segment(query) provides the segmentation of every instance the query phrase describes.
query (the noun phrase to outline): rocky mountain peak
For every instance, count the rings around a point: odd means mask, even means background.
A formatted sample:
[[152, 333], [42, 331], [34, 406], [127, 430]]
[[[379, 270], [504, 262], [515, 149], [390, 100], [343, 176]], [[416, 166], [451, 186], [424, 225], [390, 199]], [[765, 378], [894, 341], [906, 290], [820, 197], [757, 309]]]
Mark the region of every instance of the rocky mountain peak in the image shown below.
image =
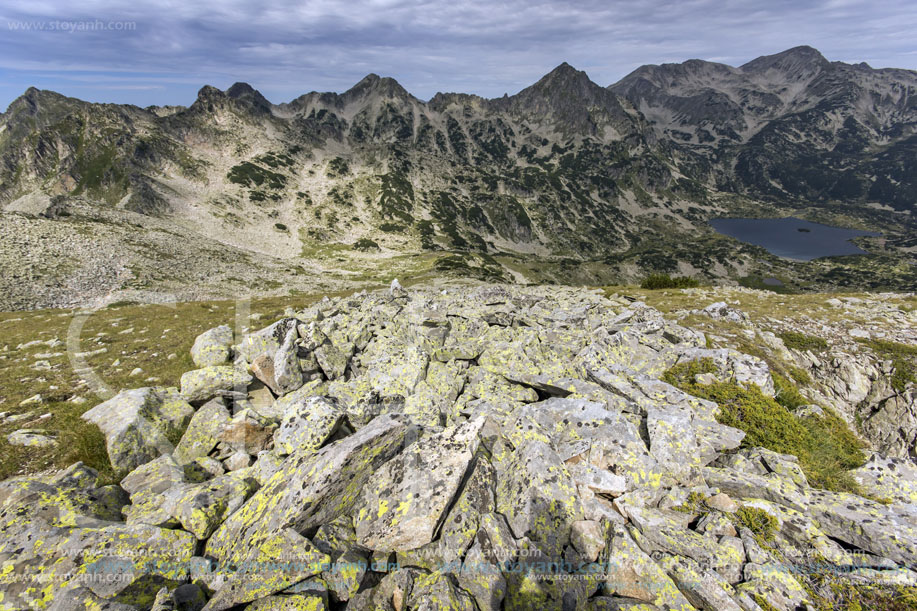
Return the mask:
[[225, 93], [228, 98], [244, 102], [258, 109], [270, 112], [272, 105], [262, 94], [247, 83], [241, 82], [237, 82], [227, 89]]
[[741, 66], [741, 70], [746, 73], [763, 72], [773, 70], [784, 73], [789, 76], [820, 71], [831, 64], [818, 50], [808, 46], [798, 46], [776, 54], [759, 57]]
[[272, 104], [259, 92], [247, 83], [237, 82], [224, 91], [210, 85], [206, 85], [199, 90], [196, 101], [191, 108], [195, 110], [204, 110], [211, 112], [228, 104], [261, 114], [271, 112]]
[[543, 77], [529, 89], [548, 95], [582, 95], [600, 88], [597, 84], [591, 81], [586, 73], [564, 62]]
[[41, 90], [35, 87], [29, 87], [25, 92], [11, 103], [5, 114], [9, 114], [15, 111], [20, 111], [24, 110], [33, 112], [37, 112], [42, 105], [57, 101], [61, 101], [69, 99], [62, 95], [52, 91], [46, 90]]
[[388, 77], [381, 77], [374, 73], [370, 73], [350, 89], [341, 96], [345, 102], [360, 100], [372, 96], [384, 98], [399, 99], [407, 100], [414, 97], [398, 83], [395, 79]]

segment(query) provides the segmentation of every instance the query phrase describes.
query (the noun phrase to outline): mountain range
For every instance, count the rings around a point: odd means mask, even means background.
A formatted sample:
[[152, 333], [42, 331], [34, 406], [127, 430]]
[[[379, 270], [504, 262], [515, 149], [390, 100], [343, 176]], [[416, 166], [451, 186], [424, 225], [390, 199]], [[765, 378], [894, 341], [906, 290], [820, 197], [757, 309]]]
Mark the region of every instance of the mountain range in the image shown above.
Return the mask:
[[[163, 291], [187, 298], [373, 283], [396, 274], [409, 278], [443, 274], [471, 275], [492, 280], [602, 283], [633, 280], [652, 272], [692, 275], [709, 280], [754, 283], [772, 275], [789, 287], [917, 288], [917, 236], [917, 72], [832, 62], [810, 47], [798, 47], [735, 67], [698, 60], [641, 67], [607, 88], [565, 63], [516, 95], [493, 99], [458, 93], [439, 93], [427, 101], [418, 100], [392, 79], [371, 74], [344, 93], [310, 93], [277, 105], [243, 82], [224, 91], [205, 85], [189, 107], [147, 107], [89, 103], [33, 88], [14, 101], [0, 119], [0, 259], [4, 264], [2, 309], [75, 304], [122, 289]], [[796, 263], [714, 233], [706, 222], [717, 216], [789, 216], [881, 232], [859, 243], [871, 254]]]

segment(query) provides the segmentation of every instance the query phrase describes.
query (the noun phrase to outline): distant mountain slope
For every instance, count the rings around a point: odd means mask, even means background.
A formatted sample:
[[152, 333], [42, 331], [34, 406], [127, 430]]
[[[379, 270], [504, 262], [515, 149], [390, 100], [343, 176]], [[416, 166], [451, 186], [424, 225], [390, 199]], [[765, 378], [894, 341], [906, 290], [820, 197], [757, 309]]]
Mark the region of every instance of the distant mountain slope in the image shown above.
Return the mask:
[[912, 212], [917, 201], [917, 158], [914, 154], [917, 131], [917, 72], [897, 69], [873, 69], [865, 64], [852, 65], [829, 61], [811, 47], [799, 47], [774, 55], [761, 57], [738, 68], [693, 59], [684, 63], [641, 67], [608, 89], [630, 100], [652, 123], [659, 137], [670, 142], [674, 150], [688, 159], [698, 178], [722, 188], [762, 197], [880, 203]]
[[[694, 60], [678, 65], [646, 66], [606, 89], [565, 63], [516, 95], [491, 100], [459, 93], [440, 93], [425, 103], [391, 79], [371, 74], [343, 94], [311, 92], [287, 103], [273, 104], [249, 85], [240, 82], [224, 91], [206, 85], [190, 107], [139, 107], [90, 103], [31, 88], [0, 116], [0, 208], [9, 213], [64, 219], [70, 200], [80, 219], [118, 225], [116, 232], [136, 232], [134, 213], [171, 223], [180, 235], [200, 236], [203, 251], [249, 252], [288, 266], [339, 272], [346, 279], [375, 277], [387, 267], [530, 281], [602, 282], [641, 277], [648, 269], [718, 278], [745, 276], [766, 264], [802, 282], [844, 283], [867, 276], [882, 286], [899, 275], [874, 273], [912, 260], [917, 232], [912, 213], [917, 190], [916, 73], [828, 62], [815, 49], [797, 48], [737, 68]], [[882, 230], [887, 239], [874, 242], [868, 271], [837, 272], [836, 265], [799, 268], [712, 234], [705, 221], [726, 214], [799, 215]], [[155, 259], [123, 263], [134, 275], [132, 282], [156, 287], [165, 271]], [[16, 252], [45, 252], [25, 240]]]

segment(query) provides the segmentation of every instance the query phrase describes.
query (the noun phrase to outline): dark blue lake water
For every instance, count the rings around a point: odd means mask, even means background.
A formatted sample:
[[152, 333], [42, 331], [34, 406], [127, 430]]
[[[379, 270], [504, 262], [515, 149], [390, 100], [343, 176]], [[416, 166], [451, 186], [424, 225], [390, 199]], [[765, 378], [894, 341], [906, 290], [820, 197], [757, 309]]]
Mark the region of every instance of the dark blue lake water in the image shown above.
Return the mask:
[[777, 219], [727, 218], [712, 219], [710, 223], [717, 232], [730, 236], [744, 242], [763, 247], [776, 256], [799, 260], [810, 260], [821, 257], [843, 255], [868, 254], [848, 240], [862, 236], [879, 236], [879, 233], [833, 227], [790, 217]]

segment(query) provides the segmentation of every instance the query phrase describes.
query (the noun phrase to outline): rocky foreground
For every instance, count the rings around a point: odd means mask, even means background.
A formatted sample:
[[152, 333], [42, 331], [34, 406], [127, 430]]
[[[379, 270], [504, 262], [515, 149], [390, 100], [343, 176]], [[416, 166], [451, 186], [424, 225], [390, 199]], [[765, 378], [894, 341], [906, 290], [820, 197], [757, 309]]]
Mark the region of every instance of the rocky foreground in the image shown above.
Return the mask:
[[678, 363], [708, 358], [719, 369], [709, 377], [775, 391], [766, 363], [729, 349], [708, 349], [705, 335], [669, 322], [647, 305], [580, 289], [501, 287], [406, 291], [396, 284], [388, 291], [327, 300], [239, 338], [226, 326], [201, 334], [191, 352], [198, 369], [183, 375], [180, 388], [129, 389], [83, 414], [106, 435], [110, 461], [125, 475], [118, 485], [100, 486], [96, 472], [79, 463], [61, 472], [0, 482], [0, 609], [191, 609], [222, 610], [351, 609], [625, 609], [792, 610], [822, 601], [810, 574], [830, 575], [827, 589], [841, 584], [917, 585], [917, 471], [911, 461], [875, 455], [853, 475], [871, 498], [811, 488], [796, 458], [743, 444], [743, 431], [717, 423], [718, 405], [692, 396], [660, 380], [662, 373]]

